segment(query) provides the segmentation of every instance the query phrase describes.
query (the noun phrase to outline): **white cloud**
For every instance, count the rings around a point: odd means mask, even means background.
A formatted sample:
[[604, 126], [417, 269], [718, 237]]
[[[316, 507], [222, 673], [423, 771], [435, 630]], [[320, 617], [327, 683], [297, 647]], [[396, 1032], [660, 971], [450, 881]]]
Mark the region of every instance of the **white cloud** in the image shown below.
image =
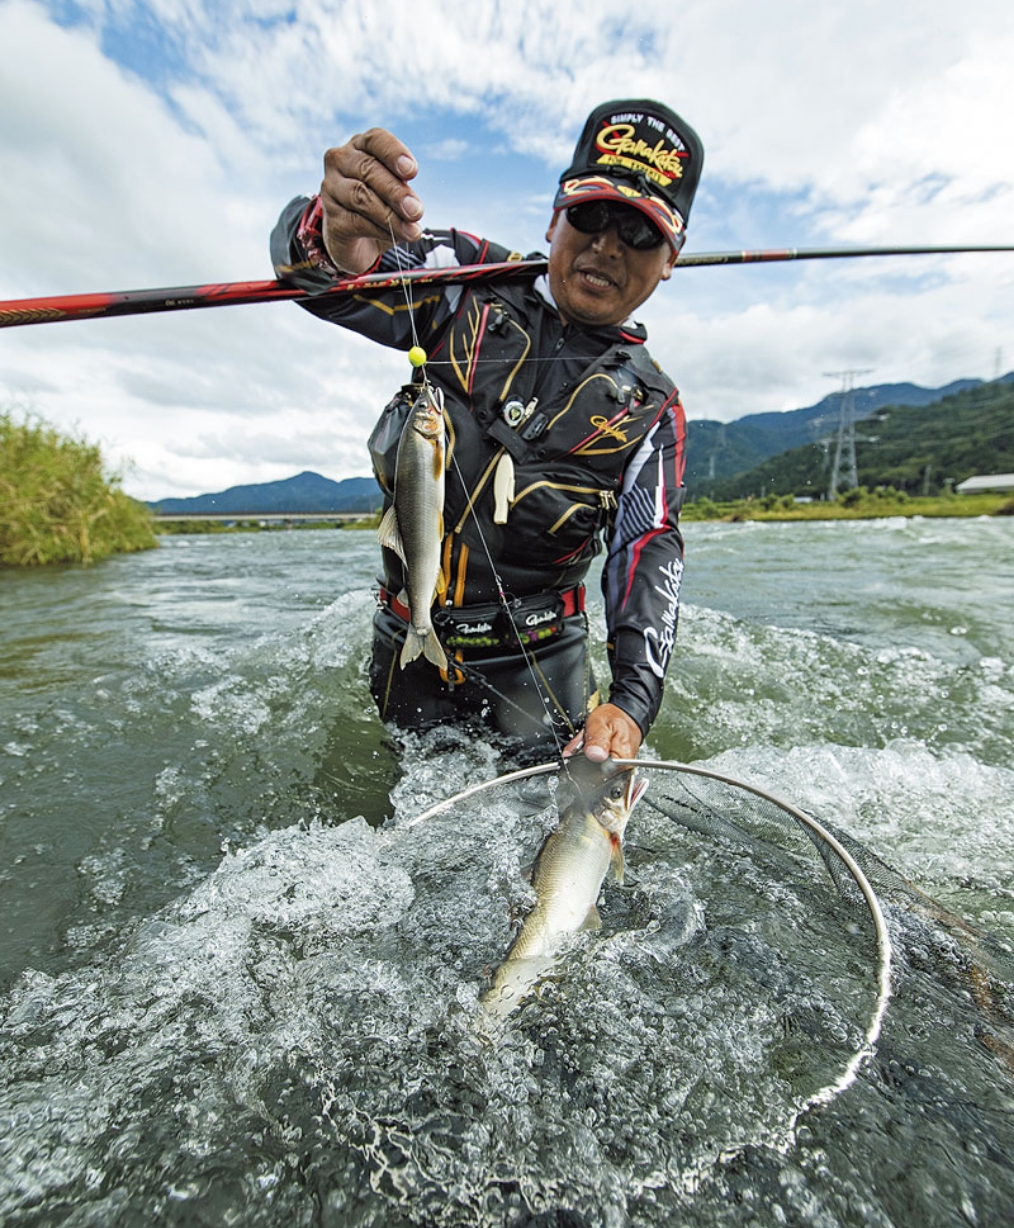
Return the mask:
[[225, 182], [212, 147], [182, 130], [156, 95], [100, 55], [88, 30], [63, 30], [47, 21], [39, 8], [15, 1], [0, 8], [0, 45], [3, 49], [0, 77], [0, 111], [5, 118], [0, 137], [4, 174], [0, 180], [0, 210], [7, 238], [3, 251], [4, 285], [19, 289], [58, 281], [68, 292], [96, 288], [94, 277], [112, 270], [132, 283], [155, 276], [180, 277], [202, 267], [220, 277], [237, 263], [222, 259], [221, 237], [197, 211], [221, 193]]
[[[482, 231], [526, 250], [541, 244], [554, 184], [589, 108], [606, 96], [656, 96], [668, 100], [698, 128], [707, 144], [705, 178], [691, 225], [690, 246], [1013, 240], [1014, 11], [999, 0], [899, 0], [895, 3], [716, 0], [707, 5], [644, 0], [630, 17], [606, 1], [464, 5], [460, 0], [218, 0], [93, 0], [70, 29], [59, 26], [39, 3], [0, 2], [0, 285], [4, 297], [267, 277], [267, 235], [287, 195], [317, 186], [322, 151], [367, 123], [428, 122], [427, 218]], [[113, 461], [136, 461], [127, 489], [149, 497], [211, 489], [316, 468], [336, 478], [367, 472], [365, 440], [378, 410], [408, 373], [403, 359], [282, 304], [0, 332], [0, 396], [29, 397], [44, 416], [98, 438]], [[872, 379], [940, 384], [965, 375], [989, 376], [1014, 320], [1014, 257], [926, 261], [917, 273], [895, 262], [684, 271], [644, 309], [656, 353], [680, 383], [692, 417], [721, 418], [812, 403], [834, 386], [823, 371], [873, 366]], [[488, 187], [505, 149], [521, 170], [506, 189]], [[114, 45], [135, 58], [124, 68], [102, 49]]]

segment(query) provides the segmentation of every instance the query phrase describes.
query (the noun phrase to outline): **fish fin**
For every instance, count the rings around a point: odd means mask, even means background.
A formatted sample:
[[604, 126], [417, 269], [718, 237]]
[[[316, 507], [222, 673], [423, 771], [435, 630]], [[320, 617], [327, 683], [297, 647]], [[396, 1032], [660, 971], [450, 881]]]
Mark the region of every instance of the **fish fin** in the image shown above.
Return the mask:
[[444, 649], [432, 626], [424, 636], [413, 625], [409, 624], [399, 661], [402, 669], [412, 661], [423, 655], [433, 664], [444, 671], [449, 667]]
[[422, 650], [427, 660], [442, 670], [447, 670], [448, 662], [444, 649], [432, 627], [422, 643]]
[[617, 842], [614, 847], [611, 857], [612, 868], [617, 882], [622, 884], [624, 879], [625, 863], [622, 845]]
[[579, 930], [597, 930], [601, 928], [602, 924], [600, 916], [596, 905], [593, 904]]
[[413, 626], [409, 625], [399, 661], [402, 669], [422, 654], [424, 647], [423, 638], [418, 634]]
[[395, 507], [392, 505], [384, 515], [377, 531], [378, 539], [381, 545], [394, 551], [405, 561], [404, 546], [402, 540]]
[[439, 597], [445, 595], [448, 589], [447, 578], [442, 568], [438, 573], [436, 585], [436, 593]]

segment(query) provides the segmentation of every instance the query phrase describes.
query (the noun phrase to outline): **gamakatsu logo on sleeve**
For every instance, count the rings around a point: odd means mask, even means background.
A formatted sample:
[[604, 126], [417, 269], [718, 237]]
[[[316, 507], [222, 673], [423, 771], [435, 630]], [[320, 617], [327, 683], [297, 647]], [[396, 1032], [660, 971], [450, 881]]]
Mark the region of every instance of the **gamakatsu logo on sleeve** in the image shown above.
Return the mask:
[[666, 600], [667, 606], [662, 615], [662, 626], [660, 630], [653, 627], [644, 628], [644, 639], [646, 660], [653, 673], [660, 679], [664, 678], [667, 666], [675, 644], [678, 615], [678, 607], [683, 565], [680, 560], [674, 559], [658, 568], [663, 583], [652, 586]]
[[660, 139], [652, 146], [642, 138], [636, 136], [636, 129], [632, 124], [617, 123], [603, 127], [596, 139], [596, 146], [603, 153], [598, 162], [605, 165], [620, 165], [645, 172], [649, 177], [663, 185], [683, 176], [682, 160], [687, 153], [667, 144], [664, 139]]

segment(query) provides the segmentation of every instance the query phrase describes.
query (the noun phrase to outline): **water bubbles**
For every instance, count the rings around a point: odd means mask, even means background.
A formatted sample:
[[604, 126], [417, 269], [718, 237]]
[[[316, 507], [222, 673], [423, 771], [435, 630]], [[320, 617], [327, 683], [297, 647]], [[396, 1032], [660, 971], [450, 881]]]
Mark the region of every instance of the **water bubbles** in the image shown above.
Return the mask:
[[224, 679], [194, 693], [191, 698], [191, 709], [198, 718], [210, 723], [226, 723], [242, 734], [255, 734], [270, 721], [271, 712], [267, 702], [261, 695], [250, 693], [242, 679], [233, 677]]
[[982, 657], [979, 662], [979, 667], [988, 682], [993, 683], [998, 683], [1009, 672], [1002, 659], [998, 657]]
[[[350, 591], [322, 610], [319, 585], [264, 583], [313, 607], [241, 622], [235, 598], [183, 607], [172, 584], [154, 604], [138, 592], [144, 636], [118, 635], [85, 661], [80, 689], [28, 704], [5, 738], [27, 753], [3, 754], [5, 835], [14, 815], [24, 830], [2, 884], [44, 881], [39, 870], [63, 850], [75, 911], [53, 935], [60, 956], [17, 981], [0, 1024], [0, 1218], [14, 1226], [73, 1215], [76, 1224], [237, 1222], [263, 1228], [319, 1222], [443, 1225], [742, 1223], [945, 1223], [966, 1200], [983, 1222], [1000, 1222], [1012, 1196], [1002, 993], [981, 955], [1001, 961], [1004, 943], [971, 934], [975, 923], [1014, 936], [1010, 891], [1011, 655], [963, 605], [967, 636], [950, 637], [953, 609], [885, 601], [869, 619], [898, 618], [896, 640], [818, 600], [808, 626], [783, 626], [786, 604], [758, 619], [689, 607], [654, 743], [682, 746], [839, 824], [934, 893], [966, 927], [948, 942], [935, 937], [947, 914], [915, 913], [911, 889], [882, 864], [903, 972], [879, 1053], [848, 1094], [797, 1121], [798, 1108], [862, 1042], [871, 955], [870, 931], [805, 845], [787, 862], [719, 835], [682, 830], [640, 805], [628, 837], [628, 883], [603, 890], [601, 932], [580, 935], [563, 963], [496, 1037], [476, 1027], [479, 999], [531, 896], [524, 873], [556, 815], [548, 777], [408, 829], [424, 806], [499, 771], [498, 752], [481, 738], [436, 733], [389, 740], [372, 713], [365, 680], [374, 550], [372, 539]], [[940, 1154], [957, 1175], [933, 1205], [916, 1174]], [[73, 821], [41, 837], [39, 823], [73, 796]], [[742, 562], [738, 544], [719, 532], [709, 544]], [[751, 552], [782, 540], [751, 528]], [[200, 543], [209, 576], [218, 556]]]
[[95, 855], [84, 858], [79, 864], [79, 872], [90, 884], [90, 892], [97, 905], [106, 906], [118, 904], [122, 899], [127, 888], [128, 876], [125, 851], [120, 848], [103, 855]]
[[[659, 1189], [679, 1187], [686, 1168], [752, 1136], [775, 1132], [793, 1109], [784, 1074], [767, 1067], [782, 1011], [757, 990], [757, 971], [772, 972], [760, 945], [728, 963], [730, 927], [664, 854], [668, 830], [663, 820], [643, 822], [644, 851], [629, 847], [630, 886], [606, 890], [601, 933], [582, 937], [557, 973], [497, 1037], [482, 1037], [475, 1024], [485, 968], [502, 956], [510, 936], [497, 884], [520, 879], [520, 865], [539, 847], [550, 793], [535, 786], [468, 811], [415, 828], [372, 829], [363, 821], [289, 828], [225, 855], [218, 869], [160, 917], [140, 926], [121, 955], [80, 975], [24, 978], [6, 1028], [17, 1098], [33, 1113], [32, 1147], [42, 1142], [47, 1159], [34, 1178], [33, 1199], [70, 1187], [86, 1203], [98, 1196], [93, 1172], [110, 1170], [145, 1198], [206, 1207], [235, 1186], [258, 1207], [291, 1197], [293, 1165], [319, 1172], [326, 1204], [353, 1218], [385, 1205], [424, 1223], [482, 1222], [492, 1225], [565, 1207], [593, 1222], [629, 1223], [633, 1206], [656, 1206]], [[215, 1185], [202, 1158], [218, 1154], [238, 1139], [245, 1166]], [[128, 1113], [138, 1132], [107, 1146], [108, 1125]], [[851, 1040], [833, 1020], [822, 1032], [830, 1047]], [[28, 1195], [7, 1187], [0, 1205], [14, 1212]], [[256, 1162], [264, 1138], [274, 1138], [282, 1154]], [[109, 1057], [99, 1069], [88, 1057], [97, 1043]], [[425, 756], [408, 773], [422, 776]]]

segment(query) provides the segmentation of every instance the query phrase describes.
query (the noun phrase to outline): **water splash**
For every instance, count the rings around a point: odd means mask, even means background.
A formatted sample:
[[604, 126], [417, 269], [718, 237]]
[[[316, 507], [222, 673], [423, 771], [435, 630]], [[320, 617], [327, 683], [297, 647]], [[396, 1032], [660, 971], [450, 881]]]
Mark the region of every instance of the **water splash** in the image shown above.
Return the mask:
[[[801, 535], [720, 525], [695, 541], [678, 660], [651, 743], [659, 758], [694, 758], [769, 787], [856, 835], [948, 906], [933, 912], [898, 873], [886, 881], [901, 978], [876, 1057], [849, 1093], [798, 1124], [784, 1150], [786, 1116], [854, 1050], [867, 1003], [868, 936], [839, 910], [821, 914], [826, 879], [784, 881], [784, 862], [644, 816], [630, 833], [628, 884], [603, 895], [604, 930], [579, 941], [562, 975], [522, 1012], [503, 1047], [478, 1045], [471, 1023], [487, 971], [501, 958], [528, 890], [522, 873], [553, 820], [552, 796], [536, 790], [424, 836], [402, 829], [417, 806], [500, 771], [496, 752], [480, 739], [391, 741], [373, 715], [365, 681], [375, 546], [321, 533], [235, 547], [215, 540], [7, 587], [15, 599], [5, 649], [1, 889], [9, 918], [34, 907], [52, 941], [27, 943], [0, 1028], [0, 1215], [7, 1224], [166, 1224], [679, 1223], [717, 1228], [750, 1220], [807, 1224], [1005, 1222], [1014, 1199], [1010, 842], [1012, 661], [1009, 623], [989, 586], [1009, 574], [1009, 525], [885, 529], [880, 574], [870, 529]], [[931, 552], [951, 559], [961, 610], [925, 569]], [[725, 557], [714, 604], [694, 597], [694, 585]], [[201, 591], [243, 556], [246, 583]], [[591, 586], [591, 617], [601, 636], [601, 607]]]
[[[374, 830], [362, 821], [285, 829], [225, 858], [217, 870], [161, 916], [140, 926], [116, 958], [58, 978], [27, 974], [16, 988], [1, 1034], [11, 1077], [3, 1104], [8, 1140], [0, 1187], [0, 1207], [11, 1224], [38, 1205], [151, 1206], [167, 1218], [241, 1214], [246, 1223], [279, 1223], [310, 1194], [348, 1223], [508, 1223], [565, 1210], [594, 1223], [663, 1222], [743, 1147], [782, 1146], [796, 1106], [861, 1039], [854, 1008], [862, 985], [822, 984], [820, 955], [842, 945], [832, 916], [814, 925], [812, 902], [787, 890], [777, 896], [779, 915], [811, 919], [806, 941], [819, 957], [803, 967], [771, 905], [771, 881], [750, 859], [721, 856], [724, 900], [702, 897], [700, 872], [719, 873], [699, 847], [689, 858], [666, 819], [645, 814], [628, 858], [630, 882], [603, 898], [604, 931], [579, 942], [562, 976], [518, 1012], [516, 1024], [491, 1046], [476, 1025], [479, 992], [510, 939], [509, 901], [524, 894], [521, 868], [556, 815], [547, 790], [521, 787], [448, 823]], [[426, 780], [442, 743], [424, 738], [408, 775]], [[743, 922], [748, 897], [769, 919]]]

